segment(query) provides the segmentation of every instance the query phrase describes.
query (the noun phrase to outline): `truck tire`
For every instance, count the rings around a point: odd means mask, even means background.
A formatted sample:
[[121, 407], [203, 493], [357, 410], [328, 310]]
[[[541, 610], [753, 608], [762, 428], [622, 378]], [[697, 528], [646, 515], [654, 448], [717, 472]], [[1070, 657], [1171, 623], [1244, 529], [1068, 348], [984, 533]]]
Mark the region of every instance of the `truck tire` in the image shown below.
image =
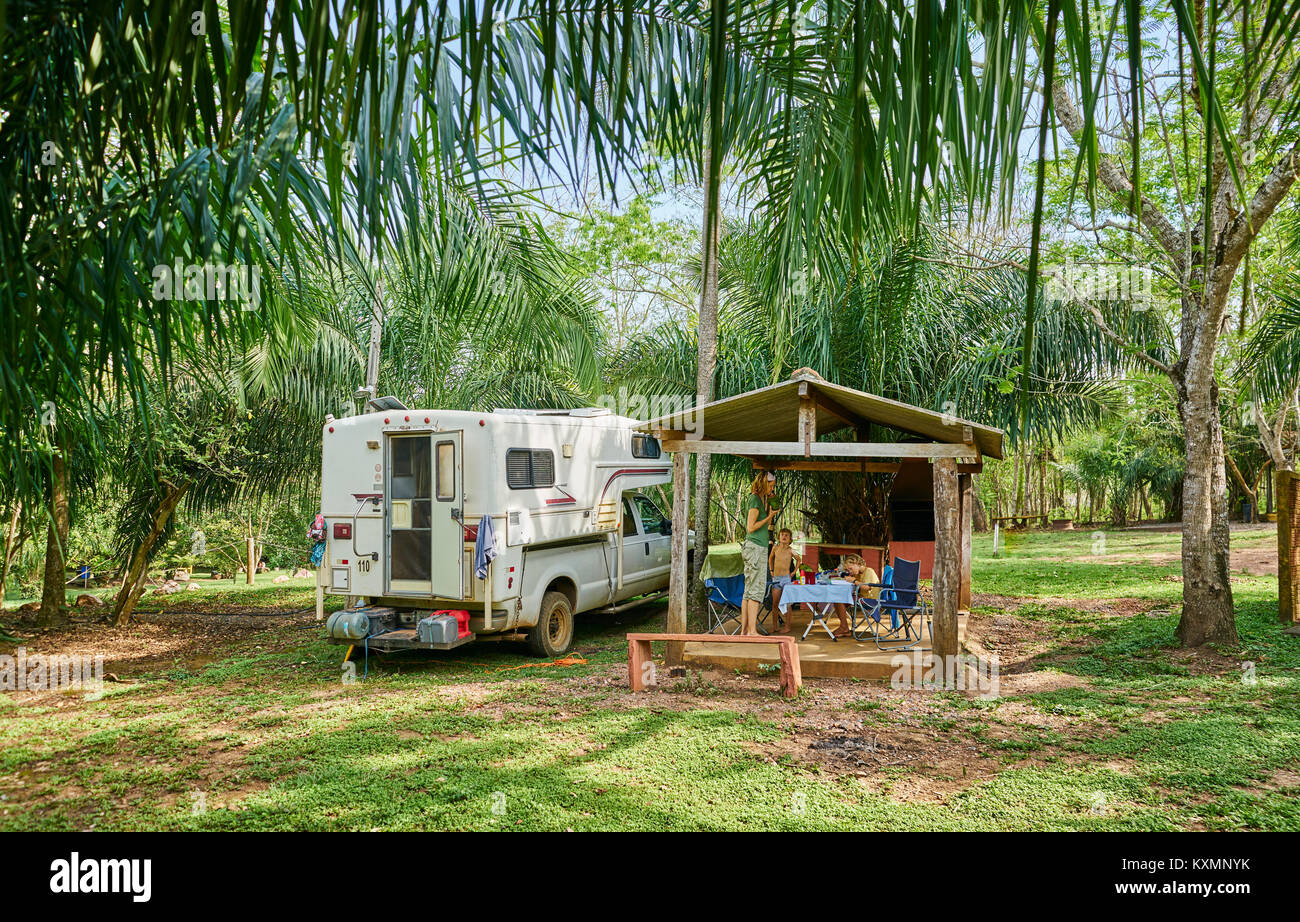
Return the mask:
[[543, 597], [537, 625], [528, 632], [527, 638], [530, 649], [536, 655], [554, 658], [565, 655], [572, 647], [574, 638], [574, 618], [573, 607], [566, 595], [557, 591], [549, 591]]

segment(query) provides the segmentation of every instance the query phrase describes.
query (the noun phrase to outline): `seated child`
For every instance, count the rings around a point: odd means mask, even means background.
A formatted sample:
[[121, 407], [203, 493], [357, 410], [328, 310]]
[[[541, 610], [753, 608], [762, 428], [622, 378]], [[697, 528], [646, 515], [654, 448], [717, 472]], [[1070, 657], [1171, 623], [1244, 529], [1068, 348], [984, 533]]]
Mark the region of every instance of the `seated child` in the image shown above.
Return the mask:
[[771, 610], [775, 625], [784, 625], [781, 629], [772, 631], [777, 634], [788, 634], [791, 629], [789, 623], [780, 619], [779, 604], [783, 587], [791, 582], [790, 575], [794, 568], [802, 563], [801, 556], [794, 551], [792, 545], [792, 531], [787, 528], [781, 528], [778, 534], [778, 543], [770, 550], [768, 562], [773, 581], [771, 604]]
[[[856, 593], [857, 597], [876, 598], [879, 591], [873, 584], [878, 584], [880, 580], [874, 569], [867, 566], [861, 555], [849, 554], [843, 558], [841, 568], [845, 578], [856, 584]], [[847, 607], [841, 603], [836, 603], [834, 609], [839, 618], [839, 626], [833, 633], [839, 638], [852, 634], [851, 621]]]

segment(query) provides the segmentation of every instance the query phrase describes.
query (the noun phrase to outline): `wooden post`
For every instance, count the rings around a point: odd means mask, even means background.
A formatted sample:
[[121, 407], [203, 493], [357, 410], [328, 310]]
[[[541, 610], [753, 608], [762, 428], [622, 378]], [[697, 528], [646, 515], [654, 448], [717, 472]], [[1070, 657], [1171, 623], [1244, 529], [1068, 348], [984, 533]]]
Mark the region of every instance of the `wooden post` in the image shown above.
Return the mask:
[[960, 534], [961, 546], [958, 607], [959, 612], [969, 614], [971, 603], [971, 574], [973, 553], [972, 542], [972, 515], [975, 499], [973, 485], [973, 476], [969, 474], [959, 474], [960, 514]]
[[939, 458], [933, 462], [935, 537], [935, 559], [933, 571], [933, 649], [936, 671], [948, 675], [958, 653], [958, 608], [960, 589], [962, 550], [961, 527], [961, 498], [955, 459]]
[[804, 382], [799, 386], [800, 401], [798, 413], [798, 437], [803, 446], [803, 453], [805, 458], [810, 457], [812, 443], [816, 441], [816, 404], [808, 392], [808, 384]]
[[645, 663], [652, 659], [649, 641], [629, 637], [628, 644], [628, 669], [630, 691], [637, 692], [644, 690], [646, 674]]
[[[667, 633], [686, 633], [688, 576], [687, 569], [689, 489], [689, 453], [680, 450], [673, 455], [672, 469], [673, 487], [673, 502], [670, 545], [671, 550], [667, 621]], [[670, 666], [681, 665], [685, 644], [676, 641], [667, 643], [666, 664]]]

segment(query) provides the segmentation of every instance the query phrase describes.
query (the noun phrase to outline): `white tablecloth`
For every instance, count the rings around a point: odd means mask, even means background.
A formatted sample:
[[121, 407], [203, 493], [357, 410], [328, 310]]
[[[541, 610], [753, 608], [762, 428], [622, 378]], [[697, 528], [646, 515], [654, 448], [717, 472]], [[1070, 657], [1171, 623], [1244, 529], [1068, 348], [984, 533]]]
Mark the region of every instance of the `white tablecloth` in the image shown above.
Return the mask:
[[819, 606], [837, 603], [852, 605], [854, 601], [854, 585], [846, 582], [842, 584], [792, 584], [783, 588], [779, 606], [783, 613], [787, 611], [790, 605], [801, 603], [811, 603]]

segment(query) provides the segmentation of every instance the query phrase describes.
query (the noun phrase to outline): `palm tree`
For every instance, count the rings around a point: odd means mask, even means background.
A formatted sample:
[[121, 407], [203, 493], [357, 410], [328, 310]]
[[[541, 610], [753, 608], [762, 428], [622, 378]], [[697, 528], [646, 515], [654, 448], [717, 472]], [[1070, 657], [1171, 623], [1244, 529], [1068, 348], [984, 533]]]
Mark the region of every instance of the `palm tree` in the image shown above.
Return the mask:
[[407, 191], [383, 211], [386, 235], [376, 280], [357, 240], [345, 236], [341, 262], [324, 241], [304, 274], [275, 280], [264, 293], [269, 314], [282, 316], [242, 350], [214, 349], [177, 362], [170, 374], [160, 375], [141, 411], [106, 414], [114, 476], [129, 492], [117, 528], [117, 550], [126, 574], [114, 608], [115, 622], [126, 624], [142, 592], [149, 563], [166, 542], [179, 507], [197, 516], [238, 502], [279, 495], [310, 478], [319, 466], [322, 417], [354, 412], [353, 393], [363, 377], [376, 283], [382, 282], [386, 305], [380, 378], [386, 391], [429, 406], [489, 409], [492, 405], [571, 406], [588, 402], [598, 383], [597, 360], [604, 332], [601, 319], [574, 266], [533, 217], [517, 209], [521, 199], [500, 188], [487, 208], [471, 176], [449, 176], [428, 159], [416, 154], [397, 167]]
[[[257, 266], [270, 275], [296, 259], [295, 218], [305, 213], [328, 223], [330, 215], [297, 155], [303, 131], [318, 145], [380, 131], [381, 125], [358, 123], [359, 102], [385, 92], [385, 47], [379, 38], [379, 3], [349, 4], [345, 15], [321, 7], [233, 5], [225, 9], [188, 3], [18, 1], [7, 4], [0, 35], [5, 77], [0, 86], [0, 107], [6, 114], [0, 133], [0, 340], [0, 456], [11, 476], [14, 495], [33, 516], [44, 510], [51, 524], [42, 620], [56, 618], [62, 599], [63, 550], [68, 520], [70, 434], [111, 394], [124, 390], [139, 404], [151, 393], [153, 370], [210, 345], [233, 341], [257, 328], [263, 317], [210, 296], [179, 304], [153, 296], [155, 267], [221, 263]], [[42, 441], [41, 419], [53, 412], [59, 419], [49, 451], [35, 454], [24, 447]], [[335, 41], [351, 32], [353, 45]], [[417, 14], [400, 14], [399, 27]]]
[[[180, 304], [154, 295], [156, 269], [231, 264], [258, 268], [266, 278], [303, 273], [303, 242], [321, 227], [337, 259], [343, 252], [342, 227], [363, 227], [372, 253], [384, 203], [383, 171], [370, 169], [360, 190], [347, 190], [358, 141], [375, 166], [402, 160], [413, 131], [402, 115], [422, 113], [421, 134], [442, 164], [467, 163], [479, 173], [493, 162], [475, 153], [482, 140], [497, 141], [502, 118], [515, 121], [517, 143], [531, 158], [564, 162], [564, 148], [544, 142], [541, 119], [517, 121], [522, 108], [503, 86], [462, 90], [481, 60], [422, 36], [460, 34], [444, 4], [392, 10], [377, 2], [205, 5], [181, 2], [19, 0], [7, 4], [0, 31], [5, 76], [0, 93], [0, 340], [0, 457], [11, 475], [7, 499], [25, 518], [50, 522], [43, 622], [57, 618], [63, 599], [63, 553], [69, 516], [71, 438], [107, 399], [142, 406], [176, 362], [275, 333], [274, 323], [294, 320], [292, 306], [249, 310], [208, 294]], [[537, 38], [529, 73], [561, 76], [564, 86], [586, 78], [585, 47], [549, 44]], [[624, 159], [625, 147], [602, 139], [631, 136], [629, 119], [590, 118], [581, 130], [575, 102], [565, 123], [601, 144], [601, 163]]]
[[[203, 23], [181, 2], [158, 9], [93, 1], [85, 12], [34, 0], [10, 5], [4, 50], [11, 75], [0, 104], [9, 115], [0, 134], [0, 237], [4, 242], [3, 315], [13, 317], [0, 361], [4, 386], [0, 449], [20, 472], [25, 497], [44, 501], [48, 471], [21, 465], [20, 445], [45, 399], [85, 408], [77, 363], [93, 343], [92, 393], [112, 376], [143, 394], [144, 358], [156, 351], [158, 362], [251, 322], [211, 307], [183, 318], [143, 298], [140, 266], [167, 262], [178, 253], [292, 263], [295, 208], [341, 220], [345, 141], [361, 136], [398, 156], [405, 133], [380, 116], [384, 98], [407, 89], [412, 71], [438, 157], [479, 167], [479, 151], [510, 149], [522, 169], [577, 178], [586, 163], [605, 185], [650, 147], [708, 167], [707, 188], [718, 183], [725, 144], [772, 229], [768, 297], [789, 307], [804, 284], [833, 274], [838, 258], [856, 266], [873, 231], [912, 230], [928, 209], [954, 198], [1009, 214], [1021, 131], [1033, 97], [1043, 99], [1032, 242], [1026, 274], [1020, 391], [1023, 429], [1032, 404], [1041, 219], [1049, 130], [1057, 118], [1078, 144], [1077, 174], [1091, 199], [1136, 219], [1162, 246], [1182, 285], [1179, 357], [1160, 366], [1178, 385], [1187, 442], [1183, 641], [1233, 640], [1232, 611], [1214, 359], [1227, 292], [1243, 255], [1294, 181], [1296, 147], [1285, 131], [1296, 113], [1298, 7], [1254, 2], [1240, 5], [1242, 28], [1210, 5], [1175, 0], [1176, 28], [1204, 142], [1183, 173], [1204, 191], [1200, 210], [1180, 232], [1141, 185], [1139, 148], [1144, 132], [1142, 3], [1126, 0], [1102, 21], [1080, 0], [969, 0], [957, 3], [862, 0], [701, 5], [697, 0], [634, 0], [621, 4], [520, 0], [413, 6], [385, 25], [379, 4], [234, 10]], [[1123, 47], [1130, 72], [1131, 166], [1101, 152], [1098, 110], [1111, 51]], [[295, 161], [295, 123], [323, 154], [329, 194], [317, 199]], [[706, 191], [703, 244], [717, 253], [718, 195]], [[710, 318], [704, 309], [696, 368], [697, 394], [709, 365]], [[1219, 47], [1239, 38], [1246, 66], [1220, 69]], [[211, 192], [212, 206], [176, 208], [195, 185]], [[38, 169], [48, 141], [73, 169]], [[384, 185], [373, 182], [356, 201], [363, 211], [376, 208]], [[57, 332], [58, 348], [44, 361], [37, 345]]]
[[[718, 394], [727, 397], [783, 379], [797, 367], [812, 366], [832, 381], [899, 400], [1010, 429], [1014, 448], [1060, 439], [1098, 423], [1106, 412], [1123, 404], [1113, 380], [1139, 364], [1068, 303], [1045, 300], [1037, 318], [1040, 344], [1030, 378], [1034, 385], [1027, 428], [1018, 428], [1022, 403], [1011, 382], [1018, 380], [1024, 276], [1013, 268], [971, 269], [958, 266], [953, 242], [932, 228], [911, 239], [878, 242], [853, 265], [847, 258], [839, 261], [842, 273], [813, 285], [795, 305], [775, 305], [764, 296], [768, 254], [763, 224], [732, 227], [722, 240]], [[697, 347], [690, 332], [670, 323], [635, 339], [606, 363], [611, 383], [634, 391], [690, 395]], [[1128, 334], [1156, 342], [1169, 340], [1154, 314], [1128, 314], [1117, 304], [1107, 306], [1106, 315]], [[720, 457], [716, 478], [727, 492], [737, 486], [746, 466]], [[711, 502], [712, 520], [726, 523], [734, 512]], [[1168, 351], [1156, 346], [1151, 354], [1164, 359]]]

